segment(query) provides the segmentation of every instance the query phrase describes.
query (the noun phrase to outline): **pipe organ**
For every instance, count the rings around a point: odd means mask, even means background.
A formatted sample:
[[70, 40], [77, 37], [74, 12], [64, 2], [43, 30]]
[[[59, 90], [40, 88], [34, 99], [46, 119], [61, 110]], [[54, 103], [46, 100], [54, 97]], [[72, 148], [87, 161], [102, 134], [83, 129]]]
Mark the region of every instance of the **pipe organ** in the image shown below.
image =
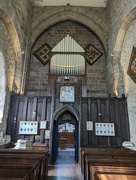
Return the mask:
[[52, 51], [55, 55], [52, 56], [50, 66], [50, 73], [53, 74], [62, 74], [77, 75], [81, 75], [85, 74], [85, 61], [84, 56], [80, 55], [80, 53], [84, 53], [84, 49], [73, 39], [68, 35], [58, 43], [52, 50]]

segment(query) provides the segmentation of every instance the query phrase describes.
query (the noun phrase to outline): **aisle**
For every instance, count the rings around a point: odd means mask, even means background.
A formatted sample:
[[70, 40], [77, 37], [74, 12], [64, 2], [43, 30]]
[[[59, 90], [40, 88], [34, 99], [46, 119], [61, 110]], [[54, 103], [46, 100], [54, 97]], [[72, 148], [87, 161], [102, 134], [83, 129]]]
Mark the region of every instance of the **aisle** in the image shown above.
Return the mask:
[[57, 160], [53, 165], [49, 166], [48, 176], [48, 180], [79, 180], [83, 179], [81, 177], [80, 169], [78, 165], [75, 161], [74, 159], [75, 157], [73, 149], [68, 149], [68, 148], [65, 150], [59, 150], [58, 156]]

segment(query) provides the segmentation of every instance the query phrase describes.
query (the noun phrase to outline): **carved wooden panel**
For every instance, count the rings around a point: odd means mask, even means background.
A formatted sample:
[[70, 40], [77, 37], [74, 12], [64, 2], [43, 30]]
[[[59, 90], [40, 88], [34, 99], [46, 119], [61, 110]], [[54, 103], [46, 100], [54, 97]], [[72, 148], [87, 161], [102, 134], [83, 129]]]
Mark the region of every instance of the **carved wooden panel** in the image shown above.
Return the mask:
[[[109, 99], [99, 98], [92, 98], [85, 99], [87, 98], [82, 98], [81, 117], [81, 146], [90, 147], [104, 147], [121, 146], [123, 141], [128, 141], [130, 138], [129, 129], [129, 125], [127, 113], [127, 104], [126, 99], [118, 98]], [[115, 136], [97, 136], [95, 132], [95, 124], [96, 122], [107, 123], [114, 123], [115, 127]], [[86, 125], [88, 121], [93, 121], [93, 130], [91, 131], [87, 131]]]
[[[20, 138], [26, 138], [24, 137], [33, 138], [34, 140], [34, 136], [21, 135], [20, 136], [18, 132], [19, 130], [19, 122], [22, 121], [38, 121], [38, 124], [40, 120], [50, 120], [49, 118], [51, 114], [51, 102], [50, 97], [39, 97], [41, 98], [36, 97], [18, 96], [11, 96], [11, 103], [10, 107], [9, 114], [10, 115], [8, 121], [10, 120], [13, 123], [9, 123], [7, 129], [7, 133], [10, 134], [11, 134], [12, 140], [14, 142], [15, 142]], [[38, 129], [38, 134], [41, 135], [41, 139], [44, 140], [44, 132], [39, 130]], [[14, 131], [11, 130], [14, 129]], [[14, 107], [13, 105], [14, 103]], [[16, 113], [13, 113], [14, 112]]]
[[[74, 109], [79, 115], [79, 134], [81, 146], [86, 147], [104, 147], [121, 146], [123, 141], [126, 141], [130, 139], [129, 129], [129, 125], [127, 107], [127, 103], [125, 98], [108, 98], [110, 99], [104, 98], [82, 98], [81, 103], [81, 108], [80, 105], [80, 98], [76, 97], [74, 103], [59, 103], [59, 97], [55, 97], [54, 100], [49, 97], [35, 97], [19, 96], [13, 95], [15, 96], [11, 96], [11, 101], [9, 113], [8, 123], [7, 130], [7, 134], [11, 134], [12, 140], [14, 143], [19, 137], [18, 131], [19, 127], [19, 121], [23, 121], [34, 120], [39, 122], [41, 120], [46, 120], [48, 121], [47, 125], [47, 129], [52, 127], [54, 119], [51, 118], [52, 116], [51, 112], [54, 113], [60, 109], [65, 105]], [[114, 123], [115, 129], [115, 136], [111, 137], [107, 136], [97, 136], [95, 133], [95, 122], [110, 123]], [[93, 121], [93, 131], [87, 131], [87, 121]], [[40, 139], [44, 140], [44, 131], [39, 129], [38, 134], [40, 134], [42, 138]], [[24, 136], [20, 136], [23, 138]], [[75, 121], [70, 120], [73, 122]]]

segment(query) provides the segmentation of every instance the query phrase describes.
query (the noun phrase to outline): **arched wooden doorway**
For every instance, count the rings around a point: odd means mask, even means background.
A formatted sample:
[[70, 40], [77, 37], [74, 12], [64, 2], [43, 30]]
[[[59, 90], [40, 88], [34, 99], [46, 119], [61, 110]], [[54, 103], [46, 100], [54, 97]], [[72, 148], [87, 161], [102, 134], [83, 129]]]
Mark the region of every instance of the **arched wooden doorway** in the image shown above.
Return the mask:
[[[74, 134], [74, 142], [73, 146], [75, 149], [75, 159], [78, 163], [79, 149], [79, 120], [78, 113], [74, 110], [76, 109], [66, 106], [65, 106], [59, 110], [59, 111], [55, 113], [53, 124], [53, 132], [52, 149], [52, 161], [55, 161], [57, 159], [58, 151], [58, 147], [60, 139], [58, 138], [63, 138], [59, 136], [59, 125], [66, 123], [73, 125], [74, 127], [73, 136]], [[64, 139], [65, 137], [67, 141], [69, 140], [66, 138], [69, 138], [68, 136], [66, 137], [64, 136]]]

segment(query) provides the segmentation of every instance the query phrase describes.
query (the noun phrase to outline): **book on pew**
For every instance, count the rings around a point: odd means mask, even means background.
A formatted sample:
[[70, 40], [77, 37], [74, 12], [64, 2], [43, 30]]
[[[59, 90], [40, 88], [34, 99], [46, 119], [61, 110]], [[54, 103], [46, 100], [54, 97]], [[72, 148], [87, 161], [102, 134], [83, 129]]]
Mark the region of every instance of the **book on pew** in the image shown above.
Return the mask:
[[15, 145], [14, 149], [21, 149], [32, 148], [32, 144], [33, 144], [32, 140], [27, 139], [25, 140], [19, 139], [18, 141], [17, 139], [16, 147]]
[[17, 139], [17, 143], [15, 147], [13, 148], [16, 149], [26, 149], [26, 140], [19, 139], [18, 141]]

